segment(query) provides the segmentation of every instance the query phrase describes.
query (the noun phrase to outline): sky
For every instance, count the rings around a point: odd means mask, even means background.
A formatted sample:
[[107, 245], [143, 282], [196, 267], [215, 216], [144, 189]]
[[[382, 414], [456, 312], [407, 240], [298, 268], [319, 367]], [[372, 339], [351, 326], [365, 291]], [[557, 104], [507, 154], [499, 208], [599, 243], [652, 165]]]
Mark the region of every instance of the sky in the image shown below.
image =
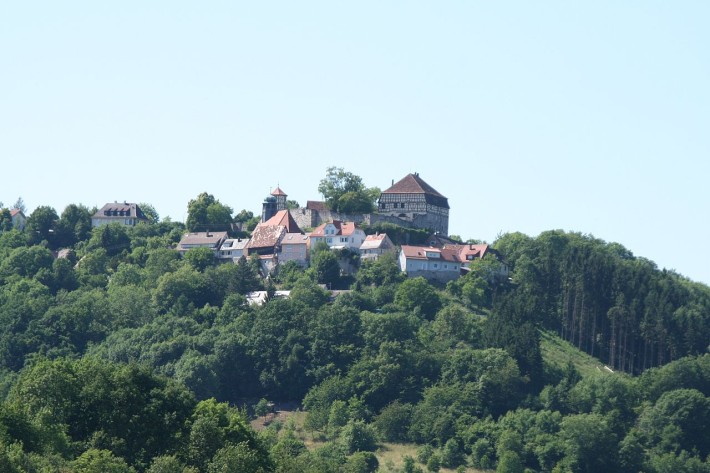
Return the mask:
[[710, 189], [710, 1], [485, 2], [481, 1], [336, 2], [134, 1], [110, 2], [70, 1], [3, 2], [0, 6], [0, 199], [7, 207], [21, 196], [30, 212], [39, 205], [53, 206], [59, 214], [70, 202], [99, 207], [114, 200], [151, 203], [162, 217], [185, 221], [188, 201], [206, 191], [235, 210], [260, 211], [262, 199], [277, 185], [299, 203], [320, 199], [316, 188], [330, 165], [361, 175], [366, 185], [384, 188], [413, 171], [450, 200], [450, 233], [491, 242], [502, 233], [518, 231], [534, 236], [551, 228], [579, 232], [622, 245], [634, 253], [700, 282], [710, 283]]

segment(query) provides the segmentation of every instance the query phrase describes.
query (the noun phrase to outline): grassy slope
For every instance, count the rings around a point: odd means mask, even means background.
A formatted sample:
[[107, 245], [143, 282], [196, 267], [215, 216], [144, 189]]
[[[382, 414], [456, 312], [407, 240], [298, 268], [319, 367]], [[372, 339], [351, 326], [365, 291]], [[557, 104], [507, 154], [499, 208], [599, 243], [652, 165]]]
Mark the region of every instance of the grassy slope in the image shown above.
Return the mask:
[[599, 372], [605, 372], [603, 363], [597, 359], [579, 350], [569, 343], [563, 340], [553, 333], [548, 331], [541, 331], [541, 348], [543, 359], [545, 362], [559, 369], [563, 369], [567, 366], [567, 362], [571, 361], [575, 367], [584, 378]]

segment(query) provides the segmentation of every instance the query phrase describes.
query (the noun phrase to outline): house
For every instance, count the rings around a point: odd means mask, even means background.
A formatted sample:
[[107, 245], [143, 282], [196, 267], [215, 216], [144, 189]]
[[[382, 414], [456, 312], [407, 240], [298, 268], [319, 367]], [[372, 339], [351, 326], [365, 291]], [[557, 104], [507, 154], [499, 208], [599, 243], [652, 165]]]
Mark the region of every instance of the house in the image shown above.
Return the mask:
[[268, 225], [261, 223], [256, 226], [245, 248], [247, 256], [254, 254], [263, 255], [275, 255], [278, 251], [281, 241], [288, 231], [284, 225]]
[[277, 254], [280, 250], [280, 245], [282, 240], [287, 233], [296, 233], [300, 234], [301, 230], [287, 209], [283, 209], [278, 211], [266, 221], [261, 222], [257, 225], [252, 233], [252, 237], [246, 245], [247, 255], [255, 253], [262, 255], [273, 254]]
[[378, 203], [378, 213], [382, 215], [389, 215], [414, 224], [420, 228], [429, 228], [444, 235], [448, 235], [449, 209], [448, 199], [423, 180], [418, 173], [411, 173], [381, 193]]
[[149, 221], [137, 204], [124, 202], [123, 203], [115, 202], [105, 205], [93, 215], [91, 219], [92, 227], [96, 227], [107, 224], [113, 223], [117, 223], [128, 226], [134, 226], [139, 223]]
[[509, 274], [509, 269], [496, 250], [492, 248], [487, 244], [447, 244], [442, 248], [457, 251], [462, 265], [462, 274], [469, 271], [472, 263], [477, 260], [481, 260], [488, 256], [496, 259], [499, 264], [496, 266], [488, 266], [489, 274], [485, 277], [490, 280], [504, 280], [508, 278]]
[[416, 277], [421, 276], [427, 279], [442, 282], [447, 282], [458, 278], [461, 274], [462, 261], [460, 259], [458, 250], [452, 249], [418, 246], [402, 245], [399, 255], [399, 261], [400, 269], [410, 277]]
[[310, 236], [310, 247], [313, 248], [320, 242], [326, 243], [332, 249], [348, 249], [358, 254], [361, 246], [365, 240], [366, 235], [362, 229], [357, 226], [354, 222], [344, 222], [337, 220], [331, 222], [322, 224], [313, 231]]
[[12, 225], [12, 227], [20, 231], [24, 230], [26, 223], [26, 217], [21, 209], [12, 209], [10, 210]]
[[243, 256], [245, 256], [245, 248], [248, 242], [248, 239], [242, 238], [235, 239], [227, 238], [222, 244], [216, 257], [221, 260], [229, 260], [236, 262]]
[[281, 241], [281, 250], [279, 254], [279, 265], [290, 261], [294, 261], [301, 266], [304, 267], [308, 266], [308, 235], [300, 233], [287, 233]]
[[216, 257], [227, 237], [227, 232], [195, 232], [185, 234], [180, 241], [176, 249], [182, 256], [188, 251], [195, 248], [210, 248], [214, 253]]
[[378, 234], [372, 235], [367, 235], [364, 241], [360, 247], [361, 260], [377, 260], [381, 254], [388, 252], [394, 252], [396, 249], [393, 243], [386, 233]]

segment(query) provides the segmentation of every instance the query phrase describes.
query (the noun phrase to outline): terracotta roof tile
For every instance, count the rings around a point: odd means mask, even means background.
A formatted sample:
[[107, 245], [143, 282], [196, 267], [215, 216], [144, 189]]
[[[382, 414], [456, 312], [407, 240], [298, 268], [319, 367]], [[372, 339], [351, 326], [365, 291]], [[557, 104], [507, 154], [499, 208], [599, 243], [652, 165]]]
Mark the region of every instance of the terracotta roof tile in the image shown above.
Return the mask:
[[281, 188], [277, 186], [271, 193], [272, 196], [287, 196], [287, 195]]
[[324, 201], [314, 201], [308, 200], [306, 204], [306, 209], [318, 211], [323, 211], [327, 210], [327, 207]]
[[259, 223], [258, 225], [267, 226], [276, 226], [280, 225], [285, 227], [289, 233], [301, 233], [301, 230], [297, 224], [288, 210], [280, 210], [272, 217], [268, 220], [264, 222]]
[[382, 192], [384, 194], [425, 194], [426, 201], [431, 204], [446, 208], [449, 208], [448, 199], [437, 191], [416, 174], [412, 174], [410, 173], [399, 181], [394, 184], [389, 188]]

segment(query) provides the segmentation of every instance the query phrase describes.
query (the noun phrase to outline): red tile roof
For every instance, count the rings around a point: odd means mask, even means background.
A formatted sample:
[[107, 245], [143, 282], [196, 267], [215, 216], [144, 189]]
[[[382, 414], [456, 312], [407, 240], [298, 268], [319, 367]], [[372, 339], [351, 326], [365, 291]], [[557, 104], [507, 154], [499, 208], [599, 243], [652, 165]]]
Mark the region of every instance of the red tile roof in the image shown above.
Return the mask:
[[277, 188], [272, 191], [271, 194], [273, 196], [287, 196], [287, 195], [281, 188], [277, 186]]
[[273, 216], [268, 220], [264, 222], [259, 223], [258, 225], [267, 226], [276, 226], [280, 225], [285, 227], [289, 233], [301, 233], [301, 230], [288, 210], [280, 210]]
[[259, 224], [254, 230], [251, 238], [245, 247], [249, 249], [256, 248], [268, 248], [276, 246], [280, 241], [282, 237], [286, 234], [286, 228], [281, 225], [267, 225]]
[[382, 234], [371, 235], [367, 235], [364, 241], [360, 247], [361, 250], [370, 249], [376, 249], [381, 248], [381, 246], [389, 239], [386, 233], [380, 233]]
[[394, 184], [389, 188], [382, 192], [384, 194], [425, 194], [426, 201], [431, 204], [446, 208], [449, 208], [447, 198], [437, 191], [422, 179], [421, 179], [417, 173], [413, 174], [410, 173], [399, 181]]
[[[457, 250], [449, 249], [443, 249], [430, 247], [402, 245], [401, 250], [407, 259], [413, 259], [426, 260], [433, 259], [457, 263], [461, 262]], [[435, 253], [440, 255], [440, 257], [428, 257], [426, 253]]]
[[10, 212], [11, 216], [13, 217], [19, 214], [22, 214], [24, 217], [24, 214], [21, 209], [11, 209]]
[[306, 209], [318, 211], [323, 211], [327, 210], [327, 207], [325, 202], [321, 201], [314, 201], [308, 200], [306, 204]]
[[489, 248], [489, 244], [447, 244], [443, 247], [446, 249], [457, 252], [460, 260], [465, 261], [469, 260], [470, 262], [469, 256], [473, 258], [483, 258], [487, 252]]
[[325, 236], [325, 230], [326, 226], [331, 224], [335, 227], [336, 231], [333, 235], [344, 236], [350, 236], [359, 228], [356, 223], [352, 222], [343, 222], [339, 220], [335, 220], [331, 222], [324, 223], [318, 226], [311, 234], [311, 236], [316, 237], [321, 237]]

